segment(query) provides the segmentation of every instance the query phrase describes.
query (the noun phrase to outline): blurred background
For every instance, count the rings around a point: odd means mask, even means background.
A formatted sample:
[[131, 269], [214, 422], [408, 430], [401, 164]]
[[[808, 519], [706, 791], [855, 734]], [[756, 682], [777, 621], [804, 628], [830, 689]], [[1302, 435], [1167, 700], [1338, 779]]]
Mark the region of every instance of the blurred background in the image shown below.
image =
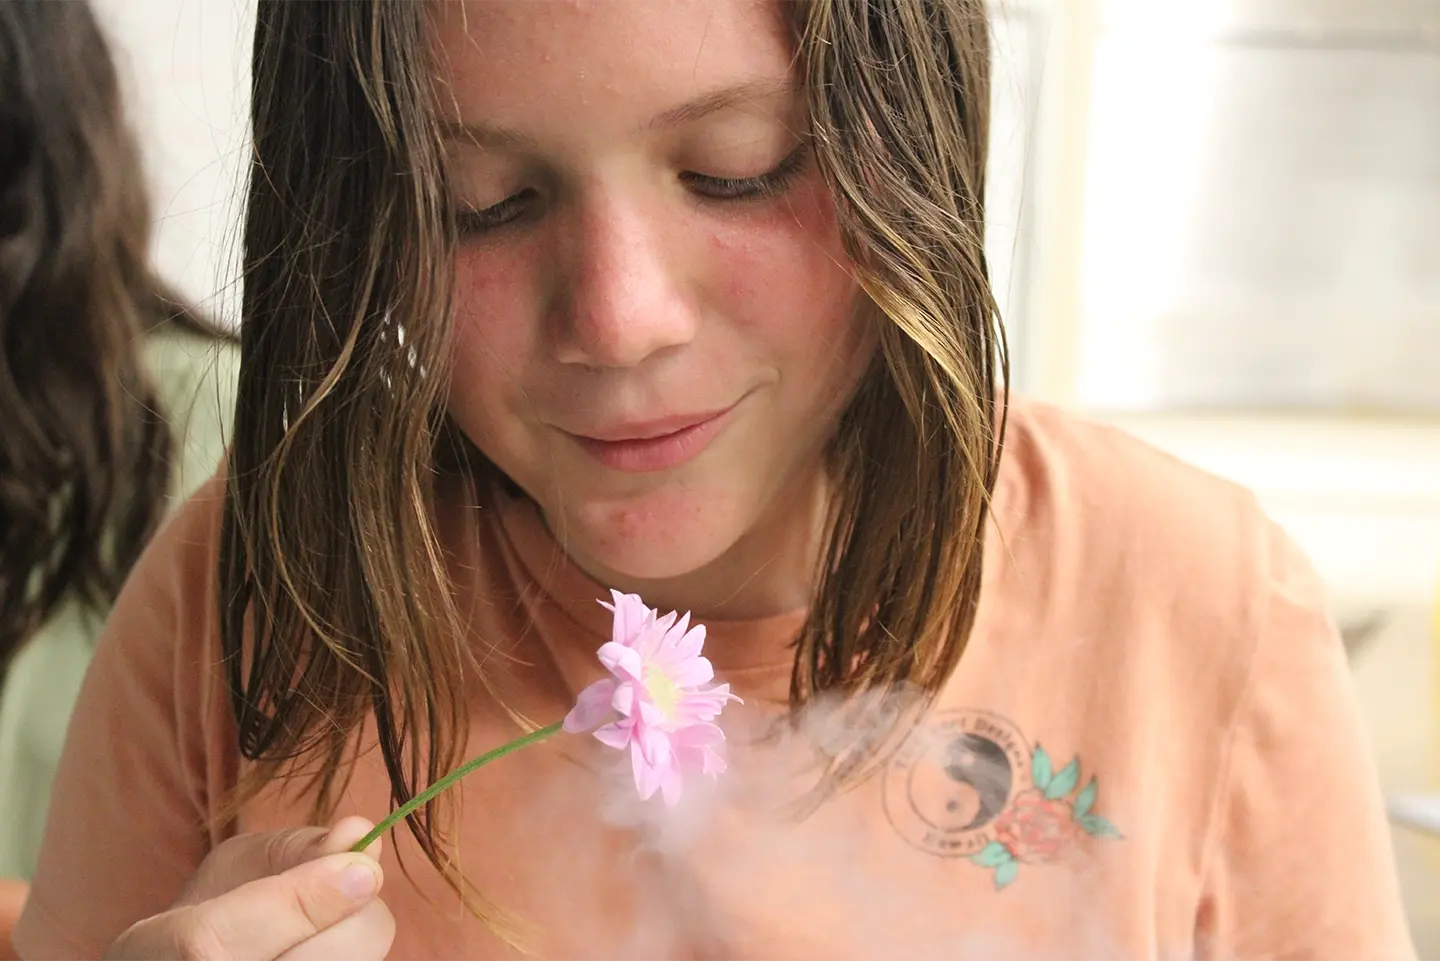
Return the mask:
[[1001, 74], [996, 95], [1005, 124], [996, 133], [993, 247], [1015, 354], [1017, 388], [1118, 424], [1181, 456], [1250, 486], [1310, 555], [1331, 589], [1395, 817], [1397, 855], [1420, 956], [1440, 959], [1440, 474], [1440, 2], [1422, 0], [999, 0]]
[[[1251, 487], [1312, 557], [1331, 589], [1395, 816], [1397, 857], [1421, 957], [1440, 959], [1440, 412], [1440, 0], [995, 0], [996, 112], [990, 193], [991, 261], [1010, 333], [1016, 389], [1123, 426], [1190, 461]], [[96, 0], [120, 56], [160, 210], [155, 252], [163, 272], [215, 316], [234, 321], [238, 174], [243, 168], [251, 4], [245, 0]]]

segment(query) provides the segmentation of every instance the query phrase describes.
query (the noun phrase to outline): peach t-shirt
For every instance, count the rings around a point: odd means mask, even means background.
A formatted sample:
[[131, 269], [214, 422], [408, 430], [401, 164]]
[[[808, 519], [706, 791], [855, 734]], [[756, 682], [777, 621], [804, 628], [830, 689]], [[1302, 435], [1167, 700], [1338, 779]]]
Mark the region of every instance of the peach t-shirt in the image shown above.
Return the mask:
[[[980, 614], [963, 661], [928, 718], [883, 769], [802, 819], [788, 806], [813, 780], [806, 744], [836, 735], [823, 707], [788, 737], [759, 737], [785, 700], [798, 614], [747, 623], [709, 621], [706, 653], [747, 704], [726, 711], [731, 769], [713, 785], [691, 782], [678, 809], [639, 803], [614, 752], [583, 735], [565, 735], [508, 757], [462, 782], [454, 841], [465, 873], [483, 893], [526, 922], [535, 955], [560, 958], [1411, 958], [1382, 805], [1341, 648], [1312, 569], [1246, 494], [1114, 432], [1037, 405], [1016, 404], [996, 495]], [[273, 790], [227, 825], [211, 816], [241, 767], [217, 649], [214, 580], [221, 484], [215, 482], [164, 529], [126, 587], [84, 686], [61, 768], [39, 871], [16, 941], [27, 957], [95, 957], [131, 922], [166, 908], [209, 850], [231, 834], [303, 824], [305, 800]], [[606, 590], [565, 561], [533, 510], [518, 502], [482, 509], [453, 498], [442, 509], [461, 601], [506, 703], [544, 724], [561, 718], [582, 686], [601, 676], [594, 650], [607, 638]], [[392, 958], [509, 957], [516, 955], [464, 910], [402, 831], [384, 851], [385, 899], [398, 921]], [[340, 811], [378, 819], [387, 812], [388, 786], [374, 751], [361, 759]], [[468, 753], [479, 753], [519, 733], [476, 682]]]

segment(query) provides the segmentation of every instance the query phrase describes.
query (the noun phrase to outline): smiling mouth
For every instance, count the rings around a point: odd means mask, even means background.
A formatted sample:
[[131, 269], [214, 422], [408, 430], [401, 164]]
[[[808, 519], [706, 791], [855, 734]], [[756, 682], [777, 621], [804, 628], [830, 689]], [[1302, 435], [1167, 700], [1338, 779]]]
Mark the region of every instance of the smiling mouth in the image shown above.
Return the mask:
[[701, 414], [691, 414], [623, 425], [600, 432], [595, 436], [566, 433], [580, 448], [605, 467], [627, 473], [643, 473], [672, 469], [700, 455], [729, 423], [738, 402], [729, 408]]
[[606, 443], [615, 443], [654, 440], [669, 436], [703, 424], [726, 413], [730, 407], [703, 413], [679, 415], [640, 422], [634, 422], [589, 434], [574, 434], [578, 439]]

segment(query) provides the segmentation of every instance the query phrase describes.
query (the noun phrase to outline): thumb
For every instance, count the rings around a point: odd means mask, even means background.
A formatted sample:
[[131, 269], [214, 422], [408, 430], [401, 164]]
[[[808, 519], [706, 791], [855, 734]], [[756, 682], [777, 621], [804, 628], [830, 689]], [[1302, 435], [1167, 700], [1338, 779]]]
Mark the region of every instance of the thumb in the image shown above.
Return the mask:
[[[313, 826], [260, 834], [241, 835], [224, 842], [207, 857], [177, 902], [176, 906], [199, 904], [212, 899], [250, 882], [280, 874], [321, 857], [346, 851], [373, 827], [372, 823], [360, 817], [347, 817], [337, 821], [328, 829]], [[380, 847], [377, 843], [365, 852], [378, 861]]]
[[[374, 823], [362, 817], [351, 816], [339, 819], [331, 825], [326, 835], [320, 842], [320, 855], [343, 853], [348, 851], [374, 829]], [[368, 845], [363, 853], [379, 862], [383, 848], [383, 835]]]
[[[187, 958], [202, 961], [242, 958], [276, 959], [315, 939], [340, 930], [351, 919], [361, 916], [373, 902], [382, 884], [381, 868], [361, 854], [339, 854], [305, 862], [277, 875], [258, 878], [201, 903], [176, 908], [133, 925], [111, 947], [105, 956], [110, 959]], [[359, 956], [353, 950], [338, 956]], [[381, 905], [380, 915], [389, 918]]]

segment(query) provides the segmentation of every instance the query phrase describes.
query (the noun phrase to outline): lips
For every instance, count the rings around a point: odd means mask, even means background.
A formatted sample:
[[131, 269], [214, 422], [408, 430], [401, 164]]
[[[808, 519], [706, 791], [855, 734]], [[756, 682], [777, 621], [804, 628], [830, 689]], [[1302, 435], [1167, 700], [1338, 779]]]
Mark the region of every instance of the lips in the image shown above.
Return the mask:
[[577, 439], [606, 443], [618, 443], [659, 439], [703, 424], [726, 413], [729, 408], [723, 408], [702, 413], [686, 414], [629, 423], [607, 428], [573, 434]]
[[672, 469], [698, 456], [729, 423], [737, 403], [727, 408], [708, 412], [683, 414], [610, 426], [581, 433], [566, 432], [576, 445], [606, 468], [629, 473], [641, 473]]

